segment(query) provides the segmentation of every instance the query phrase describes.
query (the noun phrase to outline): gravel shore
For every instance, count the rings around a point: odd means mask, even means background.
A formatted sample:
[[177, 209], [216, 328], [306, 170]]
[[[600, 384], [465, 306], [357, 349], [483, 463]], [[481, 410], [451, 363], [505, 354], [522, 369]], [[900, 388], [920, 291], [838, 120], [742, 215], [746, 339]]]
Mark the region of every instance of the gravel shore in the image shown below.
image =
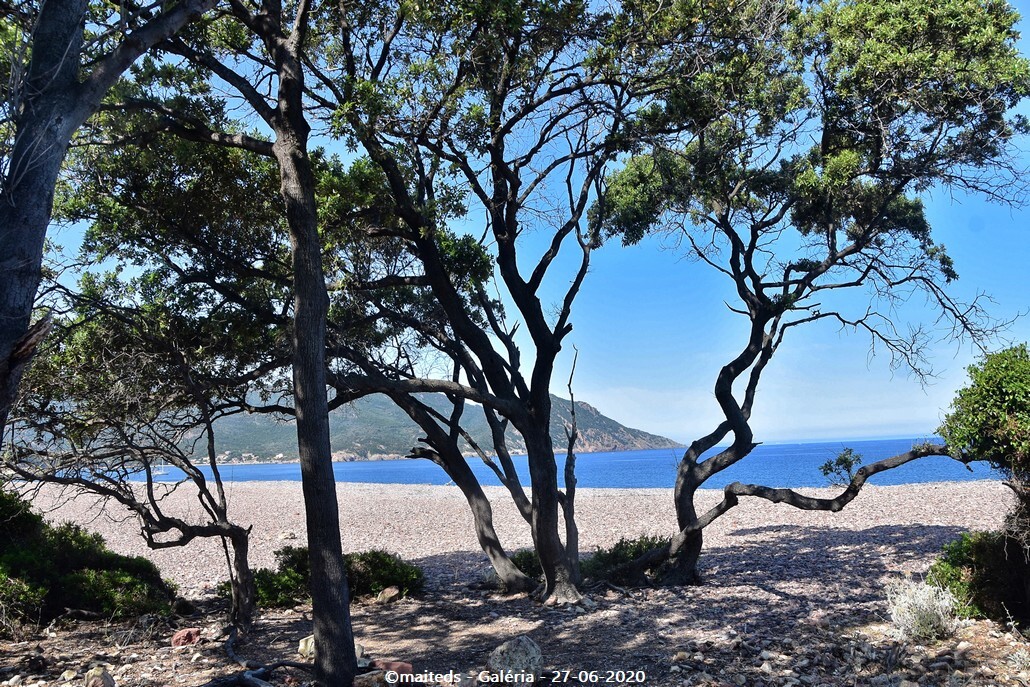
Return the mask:
[[[741, 567], [762, 565], [756, 556], [778, 566], [801, 560], [818, 560], [820, 550], [882, 573], [925, 570], [941, 545], [967, 530], [997, 528], [1012, 505], [1011, 494], [999, 481], [978, 481], [877, 487], [869, 486], [840, 513], [808, 512], [749, 498], [707, 528], [705, 569], [714, 574], [745, 572]], [[338, 485], [344, 551], [383, 548], [424, 565], [433, 586], [474, 580], [489, 568], [485, 557], [478, 549], [467, 504], [459, 490], [454, 486], [349, 484]], [[115, 503], [105, 507], [93, 497], [63, 493], [50, 489], [36, 495], [34, 502], [52, 522], [73, 521], [101, 534], [115, 552], [148, 557], [188, 596], [203, 594], [226, 577], [225, 557], [219, 542], [199, 539], [186, 547], [152, 551], [146, 547], [134, 518]], [[671, 489], [582, 489], [577, 492], [577, 515], [583, 552], [640, 534], [670, 534], [676, 530]], [[274, 567], [274, 550], [306, 542], [301, 486], [298, 482], [247, 482], [226, 484], [231, 519], [252, 527], [251, 563], [255, 567]], [[494, 507], [494, 522], [503, 544], [509, 551], [531, 546], [531, 534], [503, 488], [486, 488]], [[164, 501], [167, 511], [200, 522], [204, 512], [186, 484]], [[721, 490], [702, 491], [701, 505], [707, 507], [721, 498]], [[832, 489], [804, 490], [811, 495], [831, 495]], [[756, 553], [730, 556], [731, 551]]]

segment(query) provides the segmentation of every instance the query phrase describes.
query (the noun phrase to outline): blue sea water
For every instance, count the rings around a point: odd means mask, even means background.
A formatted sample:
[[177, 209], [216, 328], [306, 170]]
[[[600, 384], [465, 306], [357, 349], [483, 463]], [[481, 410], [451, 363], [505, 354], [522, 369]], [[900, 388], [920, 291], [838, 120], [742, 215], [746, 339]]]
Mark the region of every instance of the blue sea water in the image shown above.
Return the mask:
[[[818, 467], [834, 457], [846, 446], [861, 454], [863, 464], [908, 451], [919, 440], [905, 439], [859, 441], [760, 445], [748, 457], [706, 482], [705, 488], [719, 488], [736, 481], [788, 488], [828, 486]], [[676, 468], [683, 449], [656, 449], [621, 452], [579, 454], [576, 465], [577, 485], [584, 488], [671, 488], [675, 482]], [[421, 484], [445, 485], [450, 480], [440, 467], [424, 459], [334, 463], [337, 482]], [[971, 469], [949, 458], [928, 457], [873, 476], [869, 484], [890, 485], [927, 482], [996, 479], [1001, 477], [985, 465], [975, 464]], [[223, 479], [229, 481], [300, 481], [300, 467], [297, 463], [223, 465], [220, 469]], [[468, 460], [483, 485], [500, 485], [493, 472], [478, 459]], [[529, 478], [526, 457], [514, 458], [522, 483], [528, 486]], [[182, 472], [170, 467], [162, 479], [171, 481], [182, 478]], [[559, 476], [563, 475], [564, 456], [559, 456]]]

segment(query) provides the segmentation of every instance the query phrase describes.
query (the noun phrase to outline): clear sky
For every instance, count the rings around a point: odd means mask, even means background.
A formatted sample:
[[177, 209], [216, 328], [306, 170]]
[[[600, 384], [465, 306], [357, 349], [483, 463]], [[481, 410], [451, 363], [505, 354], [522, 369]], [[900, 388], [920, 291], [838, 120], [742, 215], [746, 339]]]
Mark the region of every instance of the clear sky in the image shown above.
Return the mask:
[[[683, 259], [683, 251], [664, 247], [654, 238], [634, 248], [606, 247], [594, 254], [593, 268], [574, 311], [574, 327], [553, 390], [564, 396], [572, 344], [580, 350], [574, 386], [576, 396], [623, 423], [686, 442], [713, 427], [721, 418], [712, 393], [715, 374], [743, 344], [744, 318], [729, 312], [723, 302], [733, 300], [727, 289], [728, 280], [702, 264]], [[887, 354], [871, 356], [868, 336], [841, 331], [828, 321], [797, 328], [782, 345], [764, 375], [753, 418], [757, 441], [774, 442], [930, 435], [965, 377], [965, 367], [979, 357], [969, 346], [941, 343], [928, 352], [938, 377], [925, 386], [904, 371], [892, 372]], [[966, 301], [982, 291], [994, 297], [993, 315], [1008, 320], [1030, 307], [1030, 250], [1025, 227], [1030, 210], [1014, 210], [967, 197], [958, 202], [939, 194], [928, 203], [936, 241], [945, 245], [956, 263], [959, 279], [950, 293]], [[1008, 341], [1030, 341], [1030, 317], [1018, 319], [1005, 335]], [[931, 323], [934, 312], [917, 302], [911, 313]], [[864, 293], [856, 291], [855, 302], [864, 302]]]
[[[687, 442], [710, 430], [721, 418], [711, 390], [718, 370], [742, 344], [744, 317], [730, 313], [722, 301], [734, 301], [727, 279], [702, 264], [684, 259], [685, 252], [651, 239], [632, 249], [611, 245], [594, 254], [592, 271], [572, 314], [573, 327], [551, 390], [565, 397], [573, 344], [579, 351], [574, 388], [576, 395], [622, 423]], [[827, 321], [799, 328], [783, 343], [763, 377], [752, 420], [757, 441], [768, 442], [930, 436], [956, 392], [966, 382], [965, 368], [980, 357], [978, 351], [951, 343], [937, 343], [927, 351], [937, 377], [925, 386], [903, 370], [892, 372], [887, 354], [871, 356], [868, 336], [843, 331]], [[935, 241], [946, 246], [960, 277], [949, 292], [962, 301], [984, 292], [994, 298], [991, 314], [1005, 321], [1030, 310], [1030, 207], [1017, 209], [991, 204], [980, 198], [937, 193], [925, 198]], [[1018, 319], [991, 349], [1013, 342], [1030, 341], [1030, 316]], [[933, 322], [934, 312], [916, 300], [908, 309], [914, 321]], [[1030, 0], [1014, 3], [1024, 17], [1030, 17]], [[1023, 55], [1030, 55], [1030, 42], [1025, 35], [1021, 43]], [[1030, 151], [1030, 141], [1023, 141], [1020, 148]], [[1030, 169], [1030, 152], [1023, 160]]]
[[[622, 423], [686, 442], [712, 429], [721, 419], [712, 391], [716, 373], [743, 344], [745, 319], [729, 312], [724, 303], [735, 301], [727, 279], [701, 263], [685, 259], [685, 252], [658, 238], [651, 238], [629, 249], [614, 243], [594, 252], [591, 272], [573, 309], [572, 326], [551, 390], [564, 398], [574, 347], [580, 351], [573, 388], [578, 400], [586, 401]], [[752, 420], [757, 440], [768, 443], [795, 441], [927, 436], [933, 433], [956, 390], [964, 384], [966, 366], [978, 359], [978, 351], [951, 343], [939, 343], [927, 351], [938, 377], [925, 386], [902, 370], [893, 372], [886, 354], [871, 356], [868, 337], [825, 322], [797, 328], [781, 347], [765, 373]], [[946, 246], [960, 276], [950, 293], [965, 301], [984, 291], [995, 300], [990, 312], [1004, 321], [1030, 310], [1030, 242], [1026, 239], [1030, 208], [1015, 209], [990, 204], [980, 198], [939, 193], [926, 198], [935, 241]], [[1030, 341], [1030, 316], [1017, 320], [993, 349], [1012, 342]], [[55, 226], [54, 238], [69, 248], [78, 242], [81, 228], [59, 231]], [[916, 302], [908, 309], [914, 321], [933, 322], [934, 312]], [[1030, 0], [1014, 3], [1025, 17], [1030, 17]], [[1023, 54], [1030, 55], [1030, 40], [1022, 39]], [[853, 302], [861, 303], [865, 297], [860, 291]], [[548, 296], [557, 300], [557, 288]], [[1030, 170], [1030, 153], [1024, 159]], [[1021, 145], [1030, 151], [1030, 140]]]

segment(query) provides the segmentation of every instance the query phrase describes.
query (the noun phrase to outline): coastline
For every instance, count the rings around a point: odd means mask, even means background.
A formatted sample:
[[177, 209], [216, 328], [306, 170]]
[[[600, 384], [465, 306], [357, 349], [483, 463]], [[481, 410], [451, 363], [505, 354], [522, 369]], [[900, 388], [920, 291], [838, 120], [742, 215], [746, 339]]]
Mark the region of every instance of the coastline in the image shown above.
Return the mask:
[[[868, 484], [853, 502], [838, 513], [804, 511], [758, 499], [745, 499], [705, 530], [705, 564], [733, 572], [733, 549], [764, 550], [774, 557], [791, 551], [791, 546], [860, 551], [877, 559], [877, 568], [891, 572], [924, 572], [943, 544], [967, 530], [998, 528], [1011, 506], [1011, 493], [1001, 482], [986, 480], [881, 486]], [[454, 486], [340, 483], [337, 487], [344, 551], [387, 549], [424, 566], [431, 586], [479, 580], [490, 569], [476, 542], [471, 515], [461, 492]], [[72, 521], [102, 535], [115, 552], [150, 558], [187, 597], [204, 595], [226, 577], [225, 553], [215, 540], [197, 540], [184, 548], [148, 550], [133, 518], [115, 504], [102, 508], [95, 496], [72, 496], [47, 487], [33, 501], [51, 522]], [[667, 535], [676, 531], [671, 488], [585, 488], [577, 490], [577, 517], [583, 554], [626, 537], [653, 534]], [[275, 567], [274, 552], [282, 547], [304, 545], [306, 535], [300, 482], [236, 482], [225, 484], [231, 519], [253, 527], [250, 549], [251, 567]], [[530, 531], [503, 487], [484, 487], [493, 505], [493, 523], [508, 552], [531, 546]], [[194, 494], [184, 487], [162, 502], [169, 512], [197, 522], [204, 516]], [[721, 490], [700, 490], [698, 504], [706, 509], [721, 499]], [[829, 487], [798, 490], [807, 494], [825, 496], [838, 493]], [[903, 538], [906, 546], [893, 545]]]

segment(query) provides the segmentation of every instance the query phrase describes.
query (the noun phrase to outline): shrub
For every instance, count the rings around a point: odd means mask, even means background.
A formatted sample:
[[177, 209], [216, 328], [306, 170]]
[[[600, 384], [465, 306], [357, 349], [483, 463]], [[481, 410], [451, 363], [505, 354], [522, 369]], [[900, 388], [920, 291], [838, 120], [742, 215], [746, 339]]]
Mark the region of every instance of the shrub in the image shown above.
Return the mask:
[[[422, 570], [417, 566], [404, 561], [394, 554], [379, 550], [373, 550], [364, 552], [344, 555], [352, 597], [375, 595], [390, 586], [397, 586], [405, 596], [421, 591], [424, 582]], [[286, 547], [275, 552], [277, 567], [275, 571], [264, 568], [254, 571], [258, 605], [266, 607], [285, 607], [292, 606], [309, 598], [310, 568], [307, 547]], [[224, 595], [230, 593], [227, 582], [220, 589]]]
[[1002, 532], [976, 532], [963, 534], [960, 539], [945, 545], [941, 556], [931, 567], [927, 576], [928, 581], [951, 592], [957, 600], [956, 612], [963, 617], [986, 617], [1001, 621], [1011, 618], [1024, 621], [1030, 616], [1030, 611], [1027, 607], [1025, 580], [1030, 576], [1030, 569], [1025, 550], [1020, 542]]
[[892, 581], [887, 586], [887, 599], [891, 620], [903, 639], [926, 640], [950, 635], [955, 629], [955, 618], [956, 599], [949, 591], [925, 581], [918, 582], [908, 579]]
[[17, 494], [0, 489], [0, 530], [6, 534], [0, 538], [0, 553], [3, 553], [18, 543], [38, 538], [43, 533], [43, 518], [32, 511], [28, 504], [21, 499]]
[[620, 567], [632, 562], [648, 551], [661, 546], [669, 546], [671, 538], [652, 535], [643, 535], [635, 539], [622, 538], [612, 546], [608, 548], [599, 547], [592, 557], [584, 560], [581, 565], [581, 571], [584, 577], [610, 580], [614, 582], [624, 582], [620, 574]]
[[[259, 606], [266, 607], [291, 607], [308, 598], [309, 594], [308, 580], [301, 577], [297, 572], [289, 570], [274, 571], [266, 568], [254, 570], [254, 579], [256, 590], [256, 601]], [[227, 582], [224, 587], [223, 593], [227, 595], [231, 593]]]
[[388, 587], [397, 586], [405, 597], [421, 591], [424, 581], [423, 571], [418, 566], [404, 561], [396, 555], [382, 550], [372, 550], [364, 552], [349, 554], [345, 557], [352, 596], [375, 595]]
[[510, 558], [513, 564], [517, 567], [524, 573], [531, 578], [538, 579], [543, 576], [543, 572], [539, 557], [536, 551], [532, 549], [522, 549], [512, 554]]
[[41, 618], [45, 594], [44, 590], [33, 586], [21, 579], [8, 576], [4, 570], [0, 567], [0, 636], [13, 635], [22, 624], [37, 624]]
[[108, 550], [101, 537], [73, 524], [49, 526], [14, 495], [0, 492], [0, 511], [8, 523], [17, 522], [19, 528], [0, 543], [0, 630], [11, 632], [17, 624], [47, 622], [70, 608], [102, 613], [115, 617], [123, 617], [166, 611], [173, 592], [152, 563], [144, 558], [123, 556]]

